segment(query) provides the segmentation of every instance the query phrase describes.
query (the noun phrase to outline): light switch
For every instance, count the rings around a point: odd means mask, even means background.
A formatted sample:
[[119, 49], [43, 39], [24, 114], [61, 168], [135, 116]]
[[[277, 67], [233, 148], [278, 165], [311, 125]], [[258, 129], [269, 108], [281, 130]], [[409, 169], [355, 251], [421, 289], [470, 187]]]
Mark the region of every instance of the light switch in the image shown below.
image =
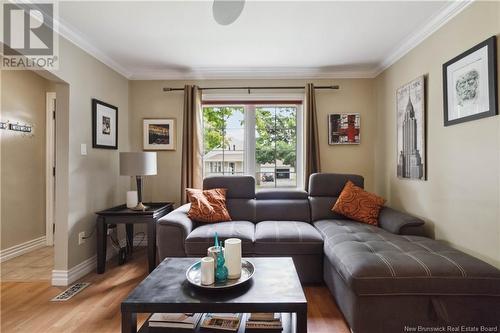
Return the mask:
[[87, 145], [85, 144], [81, 144], [81, 155], [87, 155]]

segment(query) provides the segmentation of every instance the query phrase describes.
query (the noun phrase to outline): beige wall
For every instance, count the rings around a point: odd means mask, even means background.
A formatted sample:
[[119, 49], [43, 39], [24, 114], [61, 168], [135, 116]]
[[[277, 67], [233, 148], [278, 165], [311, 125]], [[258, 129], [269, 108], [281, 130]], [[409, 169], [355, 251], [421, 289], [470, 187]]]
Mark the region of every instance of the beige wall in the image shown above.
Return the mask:
[[[376, 191], [388, 199], [391, 205], [424, 218], [437, 239], [443, 239], [458, 248], [500, 267], [500, 118], [497, 116], [446, 127], [443, 122], [442, 64], [471, 47], [493, 35], [500, 35], [500, 2], [476, 2], [469, 7], [376, 78], [378, 119], [375, 163]], [[428, 181], [399, 180], [396, 176], [396, 123], [395, 96], [397, 88], [422, 74], [427, 76], [427, 133]]]
[[[338, 91], [332, 90], [318, 90], [316, 94], [319, 122], [321, 161], [323, 172], [359, 173], [365, 177], [367, 189], [373, 190], [374, 186], [374, 144], [376, 127], [375, 98], [373, 80], [367, 79], [341, 79], [339, 80], [311, 80], [317, 85], [339, 84], [342, 88]], [[182, 87], [187, 83], [194, 83], [203, 87], [216, 86], [303, 85], [310, 81], [302, 80], [225, 80], [213, 81], [130, 81], [130, 125], [131, 149], [139, 152], [142, 148], [142, 118], [177, 118], [177, 151], [166, 151], [158, 153], [158, 176], [147, 177], [144, 196], [146, 200], [171, 200], [178, 203], [180, 198], [181, 148], [181, 140], [183, 101], [183, 92], [163, 92], [162, 87]], [[332, 113], [347, 113], [356, 112], [361, 114], [361, 144], [349, 146], [329, 146], [327, 132], [327, 114]]]
[[45, 155], [46, 93], [49, 89], [49, 81], [30, 71], [2, 71], [1, 81], [1, 111], [0, 116], [3, 121], [26, 123], [33, 125], [33, 136], [7, 130], [1, 130], [1, 181], [1, 203], [2, 207], [1, 218], [1, 250], [41, 237], [45, 235]]
[[[61, 37], [60, 42], [60, 69], [53, 73], [69, 84], [69, 115], [68, 176], [68, 191], [67, 244], [68, 254], [67, 263], [56, 260], [56, 265], [70, 268], [96, 254], [95, 235], [82, 245], [78, 245], [78, 233], [84, 231], [89, 235], [95, 228], [95, 212], [125, 202], [126, 192], [129, 188], [129, 180], [125, 177], [119, 177], [119, 151], [129, 151], [128, 119], [129, 115], [128, 106], [128, 80], [69, 42]], [[118, 115], [119, 150], [92, 149], [91, 98], [96, 98], [118, 107]], [[80, 155], [80, 147], [82, 143], [87, 144], [88, 155], [84, 156]]]
[[[119, 151], [129, 151], [128, 120], [129, 116], [128, 105], [128, 80], [79, 48], [61, 37], [59, 41], [59, 69], [51, 72], [39, 72], [43, 76], [53, 82], [56, 89], [57, 99], [56, 126], [56, 209], [55, 256], [54, 269], [65, 271], [94, 256], [96, 252], [95, 237], [95, 212], [125, 202], [126, 192], [131, 186], [128, 178], [119, 176]], [[119, 131], [118, 150], [92, 149], [91, 98], [96, 98], [118, 107]], [[91, 236], [83, 245], [78, 245], [78, 233], [84, 231]], [[88, 154], [84, 157], [80, 153], [80, 144], [86, 144]]]

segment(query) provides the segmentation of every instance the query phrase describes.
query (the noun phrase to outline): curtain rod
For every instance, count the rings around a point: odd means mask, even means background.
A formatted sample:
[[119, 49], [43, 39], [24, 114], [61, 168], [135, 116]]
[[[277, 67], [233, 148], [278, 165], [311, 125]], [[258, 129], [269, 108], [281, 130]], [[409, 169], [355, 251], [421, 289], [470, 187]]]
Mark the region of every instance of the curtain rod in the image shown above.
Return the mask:
[[[260, 90], [283, 89], [305, 89], [305, 86], [277, 86], [265, 87], [261, 86], [259, 87], [210, 87], [200, 88], [200, 90], [248, 90], [249, 92], [252, 90]], [[336, 90], [340, 89], [340, 85], [332, 85], [330, 86], [315, 86], [314, 89], [332, 89]], [[163, 90], [164, 92], [179, 91], [183, 91], [185, 88], [174, 88], [164, 87]]]

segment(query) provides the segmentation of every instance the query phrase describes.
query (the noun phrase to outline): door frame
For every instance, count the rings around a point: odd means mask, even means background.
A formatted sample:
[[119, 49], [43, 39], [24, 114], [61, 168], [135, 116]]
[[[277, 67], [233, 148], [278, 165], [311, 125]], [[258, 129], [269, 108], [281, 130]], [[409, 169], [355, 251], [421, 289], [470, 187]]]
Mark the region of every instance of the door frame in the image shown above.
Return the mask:
[[46, 212], [45, 216], [46, 224], [46, 245], [51, 247], [54, 243], [55, 215], [55, 134], [55, 123], [56, 101], [56, 92], [47, 92], [46, 95], [46, 168]]

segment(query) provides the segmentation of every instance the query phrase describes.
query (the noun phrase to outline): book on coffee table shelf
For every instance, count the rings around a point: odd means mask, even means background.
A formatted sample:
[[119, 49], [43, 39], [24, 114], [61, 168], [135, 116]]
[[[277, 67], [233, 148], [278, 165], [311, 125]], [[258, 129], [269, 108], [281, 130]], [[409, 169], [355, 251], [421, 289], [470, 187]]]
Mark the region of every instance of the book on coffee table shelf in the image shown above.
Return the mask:
[[283, 329], [281, 318], [281, 313], [250, 313], [245, 324], [245, 332], [248, 333], [256, 332], [265, 333], [277, 333], [282, 331]]
[[207, 313], [203, 319], [200, 327], [203, 330], [217, 331], [234, 332], [238, 331], [242, 317], [242, 313]]
[[153, 333], [186, 332], [193, 332], [197, 326], [202, 316], [202, 313], [153, 313], [148, 321], [149, 332]]

